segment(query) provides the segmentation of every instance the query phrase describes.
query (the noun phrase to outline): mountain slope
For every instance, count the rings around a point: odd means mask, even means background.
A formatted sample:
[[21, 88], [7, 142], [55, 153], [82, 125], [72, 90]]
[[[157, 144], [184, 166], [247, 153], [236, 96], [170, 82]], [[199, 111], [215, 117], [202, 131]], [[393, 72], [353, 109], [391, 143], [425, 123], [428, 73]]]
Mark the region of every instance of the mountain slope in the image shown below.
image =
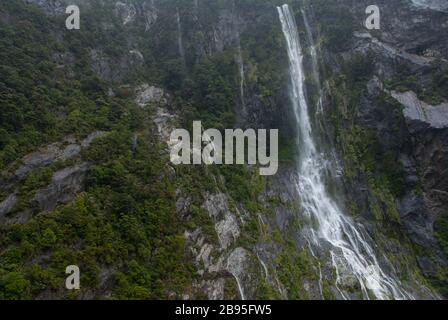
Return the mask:
[[[276, 7], [282, 1], [180, 1], [134, 0], [120, 1], [6, 0], [0, 4], [0, 98], [0, 299], [52, 298], [69, 299], [117, 298], [122, 299], [345, 299], [376, 298], [353, 275], [349, 265], [335, 269], [331, 247], [319, 237], [319, 245], [310, 242], [309, 232], [316, 224], [302, 209], [306, 194], [295, 186], [302, 152], [295, 140], [299, 131], [289, 95], [290, 75], [287, 46]], [[322, 182], [343, 214], [364, 231], [383, 271], [394, 276], [414, 298], [435, 298], [447, 295], [447, 167], [446, 75], [448, 55], [446, 14], [432, 1], [428, 7], [415, 6], [415, 1], [378, 1], [382, 14], [382, 30], [369, 32], [362, 25], [367, 1], [313, 1], [291, 3], [302, 44], [305, 96], [318, 149], [329, 153], [331, 163]], [[261, 177], [254, 166], [173, 166], [169, 161], [168, 139], [173, 128], [191, 128], [192, 120], [201, 120], [204, 128], [280, 128], [280, 171], [273, 177]], [[65, 5], [75, 3], [81, 8], [81, 30], [65, 30]], [[74, 264], [81, 268], [81, 290], [65, 290], [65, 267]]]

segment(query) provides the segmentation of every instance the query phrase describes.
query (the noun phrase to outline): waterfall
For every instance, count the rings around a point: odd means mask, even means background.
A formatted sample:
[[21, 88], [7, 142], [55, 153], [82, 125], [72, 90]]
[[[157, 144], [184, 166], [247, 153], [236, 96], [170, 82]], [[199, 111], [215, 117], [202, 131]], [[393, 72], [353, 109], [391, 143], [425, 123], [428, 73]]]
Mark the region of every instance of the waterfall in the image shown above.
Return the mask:
[[306, 32], [307, 39], [310, 46], [310, 54], [311, 58], [312, 66], [313, 77], [317, 87], [319, 94], [319, 98], [317, 103], [316, 112], [319, 113], [323, 113], [322, 88], [319, 73], [319, 67], [317, 49], [311, 27], [309, 23], [308, 18], [304, 10], [301, 10], [304, 23]]
[[240, 41], [239, 33], [237, 30], [237, 53], [236, 60], [239, 68], [240, 80], [240, 94], [243, 111], [245, 108], [245, 95], [244, 91], [245, 83], [245, 73], [244, 62], [242, 54], [241, 44]]
[[241, 42], [240, 37], [240, 32], [238, 22], [238, 16], [237, 16], [235, 7], [236, 5], [234, 0], [232, 8], [233, 23], [234, 32], [236, 40], [237, 48], [236, 58], [235, 58], [239, 69], [240, 83], [240, 96], [242, 107], [242, 108], [245, 112], [245, 95], [244, 91], [245, 85], [245, 71], [244, 62], [242, 54]]
[[176, 19], [178, 35], [178, 46], [179, 54], [181, 57], [184, 67], [186, 66], [185, 52], [183, 44], [182, 33], [182, 28], [181, 24], [180, 15], [178, 10], [176, 7]]
[[295, 184], [301, 197], [301, 207], [304, 215], [314, 222], [307, 235], [312, 243], [317, 247], [328, 248], [332, 263], [337, 275], [336, 286], [340, 291], [342, 297], [346, 299], [347, 295], [343, 294], [339, 286], [346, 279], [353, 278], [359, 283], [364, 299], [369, 299], [372, 295], [379, 299], [412, 299], [413, 297], [403, 289], [399, 281], [386, 274], [379, 264], [374, 251], [369, 242], [369, 238], [362, 226], [356, 224], [350, 217], [345, 215], [330, 195], [324, 183], [327, 160], [324, 154], [319, 152], [315, 143], [316, 134], [314, 132], [311, 124], [305, 86], [305, 72], [303, 66], [303, 55], [299, 35], [294, 17], [287, 4], [277, 8], [287, 46], [287, 51], [290, 64], [290, 97], [298, 129], [297, 145], [299, 153], [297, 168], [297, 178]]

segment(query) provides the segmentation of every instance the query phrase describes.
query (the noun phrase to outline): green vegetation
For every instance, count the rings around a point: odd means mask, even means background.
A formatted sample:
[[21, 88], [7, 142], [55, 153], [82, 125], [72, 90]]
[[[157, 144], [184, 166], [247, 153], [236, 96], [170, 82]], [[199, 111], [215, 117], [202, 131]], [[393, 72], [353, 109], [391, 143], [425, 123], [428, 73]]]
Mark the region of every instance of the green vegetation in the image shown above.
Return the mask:
[[437, 106], [448, 100], [448, 78], [446, 74], [435, 65], [431, 71], [432, 76], [428, 81], [424, 81], [415, 75], [415, 72], [405, 65], [399, 65], [397, 75], [392, 79], [385, 82], [387, 89], [394, 90], [401, 92], [412, 91], [416, 93], [419, 99], [431, 105]]
[[[31, 220], [24, 224], [0, 225], [0, 299], [24, 299], [55, 295], [71, 299], [77, 298], [81, 292], [61, 293], [65, 282], [65, 266], [77, 264], [81, 270], [82, 294], [89, 292], [93, 298], [148, 299], [179, 298], [181, 294], [196, 294], [191, 286], [197, 274], [185, 249], [184, 230], [193, 231], [199, 227], [209, 243], [218, 243], [213, 221], [202, 207], [204, 191], [213, 192], [223, 191], [228, 194], [232, 211], [241, 203], [252, 213], [263, 211], [256, 199], [266, 184], [254, 168], [239, 166], [171, 168], [164, 146], [160, 144], [151, 120], [153, 107], [142, 109], [134, 103], [133, 87], [143, 82], [167, 89], [174, 99], [171, 104], [182, 117], [181, 126], [188, 128], [194, 120], [201, 120], [205, 126], [221, 129], [233, 127], [235, 108], [239, 103], [239, 75], [235, 59], [236, 47], [231, 45], [205, 52], [197, 49], [209, 47], [207, 30], [213, 30], [212, 24], [219, 20], [219, 9], [228, 6], [227, 1], [215, 1], [205, 4], [202, 29], [185, 14], [183, 24], [183, 33], [187, 56], [185, 62], [179, 58], [177, 47], [177, 27], [167, 21], [174, 9], [185, 10], [178, 1], [165, 1], [160, 7], [159, 18], [146, 34], [144, 21], [125, 27], [114, 16], [112, 3], [92, 2], [91, 10], [83, 10], [83, 28], [76, 32], [65, 31], [63, 17], [45, 15], [38, 9], [21, 1], [5, 0], [0, 5], [0, 12], [9, 16], [8, 22], [0, 18], [0, 74], [0, 171], [6, 180], [17, 165], [16, 160], [44, 145], [59, 141], [70, 134], [80, 139], [97, 130], [108, 131], [108, 135], [97, 140], [78, 157], [65, 163], [56, 163], [32, 171], [20, 185], [19, 200], [10, 216], [19, 215], [30, 206], [35, 193], [48, 185], [55, 171], [84, 160], [92, 164], [86, 178], [85, 192], [77, 196], [75, 200], [50, 212], [33, 212]], [[262, 99], [273, 99], [281, 85], [283, 74], [279, 71], [285, 52], [276, 48], [283, 42], [275, 10], [262, 10], [268, 3], [247, 0], [240, 3], [241, 7], [261, 10], [245, 10], [248, 19], [261, 22], [248, 26], [247, 33], [242, 34], [242, 53], [247, 64], [247, 89]], [[256, 219], [249, 219], [240, 242], [250, 247], [257, 241], [260, 231]], [[176, 194], [180, 189], [192, 201], [184, 217], [175, 211]], [[145, 58], [139, 62], [130, 62], [128, 39], [132, 41]], [[230, 279], [226, 283], [226, 297], [235, 297], [235, 284]], [[2, 200], [10, 193], [2, 189]], [[132, 142], [137, 132], [137, 145]], [[262, 291], [270, 292], [267, 284]]]
[[304, 281], [311, 281], [316, 282], [318, 279], [314, 267], [313, 261], [307, 249], [304, 249], [299, 253], [297, 255], [295, 246], [291, 243], [287, 243], [280, 254], [278, 256], [276, 260], [277, 264], [282, 267], [278, 270], [280, 283], [281, 282], [285, 287], [288, 293], [288, 298], [295, 300], [305, 300], [309, 298], [307, 293], [304, 289]]
[[[398, 160], [400, 145], [389, 146], [386, 150], [374, 130], [360, 126], [357, 118], [359, 114], [359, 106], [367, 81], [371, 78], [373, 70], [372, 58], [368, 56], [356, 55], [352, 60], [343, 65], [343, 74], [333, 80], [331, 118], [334, 125], [336, 143], [344, 158], [346, 174], [348, 178], [364, 176], [368, 183], [370, 189], [376, 199], [371, 202], [371, 211], [375, 219], [379, 221], [383, 220], [400, 223], [400, 218], [396, 209], [395, 200], [403, 194], [404, 182], [404, 171]], [[375, 102], [390, 110], [400, 110], [398, 105], [383, 95]], [[354, 212], [353, 204], [347, 209]]]
[[349, 49], [352, 43], [352, 36], [355, 29], [356, 23], [351, 13], [345, 9], [336, 2], [332, 2], [324, 0], [319, 0], [317, 1], [310, 1], [317, 17], [319, 17], [319, 21], [318, 28], [323, 38], [322, 40], [325, 47], [335, 52], [345, 51]]

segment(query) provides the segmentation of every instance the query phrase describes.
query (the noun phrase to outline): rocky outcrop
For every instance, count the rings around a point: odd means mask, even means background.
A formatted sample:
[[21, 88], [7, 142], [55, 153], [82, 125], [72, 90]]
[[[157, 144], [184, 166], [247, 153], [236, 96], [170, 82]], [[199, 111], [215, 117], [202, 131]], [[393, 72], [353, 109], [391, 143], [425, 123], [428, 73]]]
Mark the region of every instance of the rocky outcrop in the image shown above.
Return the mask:
[[[444, 212], [448, 203], [448, 132], [448, 102], [437, 91], [439, 84], [432, 82], [438, 72], [443, 73], [447, 67], [448, 47], [445, 38], [448, 26], [446, 10], [448, 6], [446, 1], [409, 0], [393, 2], [389, 1], [379, 1], [378, 5], [381, 11], [381, 29], [374, 33], [360, 28], [355, 33], [352, 49], [346, 53], [348, 57], [352, 57], [354, 52], [360, 52], [370, 59], [374, 66], [372, 71], [374, 79], [369, 82], [357, 109], [356, 126], [374, 132], [378, 140], [376, 147], [376, 157], [381, 160], [392, 152], [396, 154], [398, 166], [395, 172], [402, 175], [400, 195], [388, 206], [396, 207], [399, 217], [399, 224], [393, 230], [397, 232], [404, 232], [413, 244], [421, 250], [413, 253], [423, 275], [430, 277], [447, 266], [447, 258], [440, 249], [434, 233], [434, 223]], [[376, 196], [370, 194], [366, 182], [359, 178], [346, 183], [355, 185], [354, 190], [364, 190], [352, 197], [365, 217], [373, 210], [364, 205]], [[352, 6], [346, 6], [356, 16], [369, 5], [368, 1], [361, 0]], [[388, 168], [380, 168], [373, 175], [378, 179]], [[442, 102], [437, 105], [433, 105], [421, 99]], [[372, 234], [381, 234], [379, 230]]]
[[231, 274], [235, 277], [241, 297], [244, 300], [248, 297], [244, 294], [251, 290], [251, 283], [250, 279], [252, 275], [248, 269], [249, 265], [250, 267], [249, 255], [248, 251], [243, 248], [239, 247], [234, 250], [230, 255], [227, 261], [227, 268]]
[[444, 0], [411, 0], [414, 5], [419, 8], [429, 9], [439, 11], [448, 11], [448, 3]]
[[139, 106], [144, 107], [148, 104], [154, 104], [159, 106], [167, 104], [168, 100], [168, 96], [165, 93], [163, 89], [152, 86], [148, 84], [142, 84], [136, 88], [135, 93], [136, 91], [136, 102]]
[[135, 49], [131, 50], [126, 54], [124, 54], [119, 57], [111, 57], [105, 53], [102, 49], [97, 48], [90, 50], [90, 54], [91, 66], [96, 75], [101, 79], [108, 81], [118, 81], [122, 80], [131, 73], [137, 72], [138, 68], [141, 67], [142, 59], [136, 53]]
[[230, 211], [228, 202], [226, 194], [214, 194], [208, 195], [204, 204], [204, 207], [208, 212], [212, 218], [215, 222], [215, 229], [217, 233], [220, 243], [221, 249], [226, 249], [240, 236], [240, 231], [235, 215]]
[[95, 140], [105, 135], [106, 133], [101, 131], [97, 131], [92, 133], [84, 139], [78, 142], [74, 137], [68, 137], [62, 142], [54, 143], [41, 148], [39, 151], [27, 155], [20, 160], [21, 164], [17, 170], [15, 170], [15, 175], [16, 179], [21, 180], [26, 177], [27, 174], [34, 169], [52, 164], [58, 161], [66, 161], [74, 158], [79, 155], [82, 147], [87, 147]]
[[362, 43], [357, 44], [357, 49], [366, 52], [368, 51], [377, 53], [377, 54], [386, 58], [387, 59], [399, 59], [408, 62], [412, 63], [420, 67], [427, 66], [435, 60], [431, 57], [422, 56], [404, 51], [403, 49], [379, 40], [367, 32], [355, 32], [354, 34], [358, 41], [362, 41], [365, 43], [361, 44]]
[[170, 137], [172, 132], [175, 128], [175, 125], [178, 121], [178, 117], [171, 107], [171, 99], [170, 95], [160, 88], [146, 84], [142, 84], [135, 89], [136, 98], [135, 100], [138, 105], [143, 108], [152, 107], [156, 109], [152, 116], [152, 120], [156, 126], [158, 134], [162, 141], [166, 143], [170, 148]]
[[448, 128], [448, 103], [444, 103], [437, 106], [433, 106], [418, 99], [417, 95], [411, 91], [401, 93], [392, 90], [391, 95], [405, 107], [403, 111], [404, 115], [409, 122], [415, 121], [424, 123], [428, 125], [433, 128], [437, 129]]
[[65, 161], [75, 157], [80, 153], [81, 149], [79, 145], [73, 143], [66, 146], [65, 147], [59, 143], [55, 143], [47, 146], [36, 152], [26, 156], [21, 160], [22, 164], [15, 172], [15, 176], [19, 179], [23, 179], [29, 172], [36, 168], [43, 166], [49, 165], [57, 161]]
[[83, 185], [86, 174], [90, 166], [86, 163], [81, 164], [63, 169], [55, 173], [49, 186], [42, 190], [38, 191], [34, 197], [33, 201], [41, 211], [52, 211], [60, 204], [66, 204], [75, 198], [79, 193], [83, 191], [84, 187]]
[[[405, 64], [414, 71], [429, 74], [433, 64], [448, 57], [446, 46], [448, 24], [443, 14], [446, 2], [441, 0], [410, 0], [398, 1], [378, 0], [382, 16], [382, 29], [375, 33], [360, 29], [354, 36], [354, 47], [342, 55], [347, 62], [355, 53], [373, 53], [377, 76], [368, 84], [367, 93], [360, 102], [356, 125], [377, 132], [382, 150], [401, 147], [399, 160], [405, 172], [405, 192], [396, 202], [402, 225], [393, 228], [404, 228], [413, 242], [428, 248], [436, 247], [432, 231], [432, 224], [436, 216], [446, 208], [448, 187], [446, 164], [448, 160], [446, 125], [446, 104], [432, 106], [419, 100], [414, 92], [402, 92], [392, 91], [391, 95], [403, 105], [403, 114], [387, 105], [378, 105], [377, 100], [384, 91], [384, 80], [395, 76], [397, 64]], [[210, 216], [217, 239], [213, 239], [203, 225], [184, 232], [186, 251], [192, 257], [199, 277], [192, 286], [211, 299], [223, 299], [228, 279], [235, 279], [240, 298], [253, 298], [259, 275], [285, 298], [289, 296], [277, 274], [286, 266], [277, 262], [278, 255], [288, 246], [288, 254], [294, 256], [302, 250], [308, 252], [306, 233], [312, 231], [302, 229], [299, 212], [299, 195], [295, 186], [294, 170], [282, 168], [277, 176], [268, 179], [265, 192], [258, 197], [258, 204], [266, 206], [266, 212], [247, 212], [224, 191], [202, 194], [202, 209]], [[146, 67], [145, 62], [157, 63], [157, 48], [176, 53], [176, 34], [182, 36], [180, 56], [186, 55], [182, 71], [188, 72], [191, 62], [221, 52], [237, 44], [240, 36], [256, 22], [265, 19], [254, 12], [250, 18], [223, 3], [210, 20], [204, 19], [202, 4], [195, 1], [190, 3], [193, 13], [179, 6], [178, 16], [182, 23], [182, 30], [176, 30], [175, 10], [161, 1], [122, 1], [100, 2], [109, 5], [127, 41], [124, 50], [112, 59], [105, 48], [90, 48], [91, 68], [101, 79], [114, 82], [127, 81]], [[290, 124], [287, 104], [283, 89], [269, 87], [265, 80], [259, 79], [256, 69], [263, 70], [256, 54], [244, 50], [243, 44], [241, 58], [248, 58], [243, 96], [245, 111], [236, 108], [237, 127], [268, 128], [280, 128], [286, 137], [295, 136]], [[38, 210], [51, 211], [59, 204], [67, 203], [83, 190], [83, 182], [89, 164], [83, 163], [56, 172], [50, 184], [35, 194], [33, 201]], [[137, 105], [152, 112], [151, 118], [162, 141], [168, 142], [170, 134], [178, 120], [178, 114], [172, 108], [170, 95], [156, 85], [143, 84], [135, 89]], [[94, 134], [84, 141], [69, 141], [48, 146], [22, 159], [22, 163], [15, 176], [22, 180], [32, 170], [55, 162], [75, 159], [81, 150], [102, 134]], [[300, 284], [310, 298], [323, 298], [322, 278], [330, 283], [330, 289], [339, 298], [337, 288], [333, 286], [333, 268], [329, 265], [314, 262], [311, 277]], [[356, 218], [363, 222], [372, 215], [368, 200], [373, 197], [366, 186], [367, 182], [359, 178], [348, 191], [360, 206], [361, 217]], [[262, 234], [256, 244], [244, 245], [245, 222], [254, 214]], [[175, 208], [182, 219], [189, 220], [193, 196], [179, 190], [176, 196]], [[63, 0], [27, 0], [50, 14], [63, 14]], [[372, 4], [367, 0], [355, 1], [337, 1], [355, 16], [364, 18], [366, 6]], [[169, 23], [155, 27], [157, 36], [144, 41], [151, 41], [151, 47], [139, 46], [134, 30], [146, 30], [144, 37], [151, 35], [153, 26], [166, 19]], [[7, 190], [9, 195], [0, 205], [0, 216], [12, 209], [17, 199], [13, 190]], [[341, 266], [340, 283], [355, 290], [355, 282], [347, 266]], [[422, 269], [432, 273], [435, 265], [427, 255], [417, 257]], [[253, 87], [258, 81], [263, 82], [266, 90], [272, 89], [279, 92], [262, 96]], [[325, 53], [338, 74], [339, 57]], [[70, 64], [70, 59], [55, 56], [58, 65]], [[423, 182], [423, 196], [415, 190], [421, 178]], [[133, 152], [137, 150], [139, 133], [134, 133]], [[366, 223], [370, 233], [381, 232]], [[266, 11], [271, 10], [277, 24], [274, 8], [269, 5]], [[395, 243], [386, 241], [386, 246], [393, 248]], [[322, 248], [322, 254], [315, 252], [318, 257], [329, 252]], [[170, 178], [175, 179], [176, 173], [172, 168]], [[114, 28], [108, 20], [106, 28]], [[277, 239], [283, 236], [287, 243]], [[314, 278], [320, 275], [320, 282]], [[423, 82], [429, 77], [422, 76]]]
[[45, 12], [48, 14], [53, 15], [60, 15], [65, 13], [65, 9], [64, 2], [60, 0], [25, 0], [26, 3], [32, 4], [40, 8]]
[[11, 194], [2, 202], [0, 204], [0, 217], [1, 217], [10, 212], [14, 207], [17, 201], [17, 197], [16, 194]]
[[115, 3], [115, 12], [122, 22], [123, 25], [127, 25], [128, 23], [133, 22], [137, 13], [135, 6], [132, 4], [119, 1]]

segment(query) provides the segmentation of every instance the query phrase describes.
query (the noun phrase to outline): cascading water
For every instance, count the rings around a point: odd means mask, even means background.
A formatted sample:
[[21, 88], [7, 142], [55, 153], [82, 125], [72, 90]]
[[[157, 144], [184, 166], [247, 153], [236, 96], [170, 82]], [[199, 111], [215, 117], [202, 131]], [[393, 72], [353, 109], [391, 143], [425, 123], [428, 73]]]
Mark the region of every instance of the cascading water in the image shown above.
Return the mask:
[[312, 69], [314, 80], [316, 84], [319, 94], [319, 98], [317, 103], [317, 107], [316, 109], [318, 113], [323, 113], [322, 88], [319, 73], [319, 69], [317, 49], [314, 39], [311, 27], [309, 23], [308, 18], [304, 10], [302, 10], [302, 15], [306, 31], [307, 39], [310, 46], [310, 53], [312, 65]]
[[[329, 244], [330, 256], [337, 275], [336, 286], [341, 283], [341, 277], [354, 276], [359, 283], [364, 298], [369, 299], [373, 296], [377, 299], [412, 299], [413, 297], [403, 289], [399, 281], [386, 274], [378, 263], [375, 253], [368, 241], [368, 237], [364, 229], [343, 213], [326, 189], [324, 181], [327, 161], [325, 156], [317, 149], [315, 142], [316, 137], [311, 124], [305, 90], [305, 74], [303, 66], [303, 53], [297, 28], [294, 17], [287, 4], [277, 8], [286, 42], [290, 65], [290, 96], [293, 109], [298, 128], [298, 148], [299, 154], [296, 186], [301, 197], [301, 204], [304, 215], [314, 222], [314, 227], [310, 227], [307, 237], [313, 245], [320, 247], [324, 242]], [[340, 289], [340, 294], [344, 299], [349, 298]]]
[[239, 35], [238, 33], [237, 42], [238, 40], [237, 47], [237, 53], [236, 60], [239, 68], [240, 78], [240, 94], [243, 111], [245, 108], [245, 98], [244, 94], [245, 80], [245, 72], [244, 63], [242, 55], [241, 45], [240, 42]]
[[185, 68], [186, 63], [184, 45], [183, 47], [182, 28], [180, 17], [180, 15], [178, 9], [176, 9], [176, 19], [178, 35], [178, 47], [179, 53]]
[[242, 107], [242, 108], [245, 112], [245, 96], [244, 92], [245, 84], [245, 69], [241, 45], [239, 25], [238, 17], [236, 11], [236, 4], [234, 0], [232, 9], [233, 13], [232, 15], [233, 17], [233, 27], [236, 40], [237, 50], [235, 59], [239, 69], [240, 81], [240, 96]]

